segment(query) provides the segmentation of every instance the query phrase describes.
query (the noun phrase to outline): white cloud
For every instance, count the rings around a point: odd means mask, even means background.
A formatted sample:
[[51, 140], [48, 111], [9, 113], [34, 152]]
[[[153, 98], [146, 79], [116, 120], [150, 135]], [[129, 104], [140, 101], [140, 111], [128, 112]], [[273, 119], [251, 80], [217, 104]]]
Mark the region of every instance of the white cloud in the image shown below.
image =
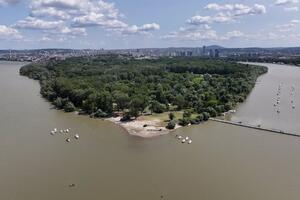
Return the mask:
[[237, 30], [231, 31], [225, 34], [219, 34], [209, 26], [207, 25], [201, 25], [199, 26], [186, 27], [182, 27], [178, 30], [180, 31], [171, 32], [168, 34], [162, 37], [162, 39], [167, 39], [171, 40], [171, 39], [175, 40], [192, 41], [220, 41], [229, 40], [233, 38], [243, 37], [246, 36], [242, 32]]
[[223, 23], [233, 21], [233, 16], [227, 14], [221, 13], [220, 13], [215, 16], [203, 16], [197, 15], [187, 20], [188, 25], [189, 24], [196, 25], [206, 24], [217, 23]]
[[225, 11], [229, 12], [233, 15], [237, 16], [238, 15], [249, 15], [262, 14], [266, 13], [266, 8], [264, 5], [258, 4], [254, 4], [253, 6], [249, 6], [242, 4], [226, 4], [220, 5], [222, 4], [211, 3], [213, 4], [209, 4], [204, 8], [208, 10], [219, 11]]
[[244, 36], [244, 33], [240, 31], [236, 30], [229, 32], [226, 34], [226, 36], [228, 39], [242, 37]]
[[0, 0], [0, 6], [11, 5], [17, 4], [18, 3], [22, 1], [20, 0]]
[[295, 6], [296, 7], [287, 7], [283, 9], [288, 12], [291, 12], [296, 11], [294, 12], [298, 11], [299, 11], [299, 7]]
[[53, 29], [57, 29], [62, 26], [64, 25], [63, 21], [47, 21], [40, 19], [39, 19], [32, 17], [28, 17], [23, 20], [18, 21], [15, 26], [16, 28], [25, 29], [49, 30]]
[[160, 27], [157, 23], [145, 24], [141, 26], [133, 25], [128, 24], [121, 19], [122, 15], [113, 3], [106, 2], [102, 0], [31, 0], [30, 7], [31, 11], [29, 16], [24, 20], [20, 20], [15, 26], [19, 28], [25, 28], [47, 30], [57, 30], [57, 32], [69, 29], [82, 34], [78, 35], [86, 35], [85, 27], [98, 26], [106, 30], [127, 34], [135, 34], [146, 33], [150, 31], [158, 30]]
[[37, 9], [33, 9], [30, 14], [31, 17], [52, 17], [56, 19], [66, 20], [70, 18], [70, 15], [66, 12], [59, 10], [56, 9], [52, 7], [48, 7], [50, 8], [43, 8]]
[[276, 26], [276, 29], [281, 32], [289, 32], [293, 31], [296, 27], [297, 28], [298, 25], [300, 25], [300, 20], [291, 20], [290, 22], [285, 24], [279, 25]]
[[0, 25], [0, 38], [3, 39], [21, 39], [22, 37], [18, 30], [15, 29], [7, 26], [5, 25]]
[[256, 4], [255, 3], [252, 7], [242, 4], [228, 4], [220, 5], [222, 4], [211, 3], [213, 4], [209, 4], [204, 8], [207, 10], [217, 11], [220, 13], [218, 13], [214, 16], [205, 16], [197, 15], [187, 20], [188, 25], [189, 24], [196, 25], [204, 24], [219, 23], [225, 23], [229, 22], [234, 21], [237, 17], [245, 15], [257, 15], [266, 13], [266, 9], [264, 5]]
[[142, 25], [139, 29], [141, 31], [148, 31], [159, 30], [160, 29], [160, 25], [156, 23], [151, 23], [153, 24], [146, 24]]
[[91, 13], [84, 15], [76, 17], [72, 20], [72, 26], [77, 27], [83, 27], [96, 26], [100, 26], [104, 28], [111, 29], [119, 28], [123, 28], [127, 26], [127, 24], [117, 19], [109, 18], [103, 14], [101, 13], [91, 12]]
[[275, 5], [281, 6], [291, 4], [299, 3], [299, 0], [276, 0]]

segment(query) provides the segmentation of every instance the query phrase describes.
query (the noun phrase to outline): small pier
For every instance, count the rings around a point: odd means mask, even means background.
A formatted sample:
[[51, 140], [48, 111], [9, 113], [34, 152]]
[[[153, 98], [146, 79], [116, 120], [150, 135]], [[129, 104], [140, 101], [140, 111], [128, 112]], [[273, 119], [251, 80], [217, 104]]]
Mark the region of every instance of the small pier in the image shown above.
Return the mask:
[[213, 118], [208, 119], [211, 121], [227, 124], [228, 124], [241, 127], [253, 129], [264, 131], [270, 132], [278, 134], [287, 135], [287, 136], [300, 137], [300, 135], [280, 130], [268, 128], [264, 128], [259, 126], [250, 125], [248, 124], [244, 124], [239, 122], [235, 122], [224, 120]]

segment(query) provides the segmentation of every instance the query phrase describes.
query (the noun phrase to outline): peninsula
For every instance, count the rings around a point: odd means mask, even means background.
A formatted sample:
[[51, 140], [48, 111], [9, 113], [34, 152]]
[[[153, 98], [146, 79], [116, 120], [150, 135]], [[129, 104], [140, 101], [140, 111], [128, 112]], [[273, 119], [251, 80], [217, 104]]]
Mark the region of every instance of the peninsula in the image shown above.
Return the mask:
[[234, 108], [239, 103], [244, 101], [254, 86], [258, 77], [267, 72], [267, 68], [260, 66], [252, 66], [216, 59], [193, 57], [164, 57], [156, 59], [139, 59], [126, 55], [106, 55], [73, 57], [62, 60], [52, 59], [46, 61], [32, 63], [20, 68], [20, 74], [39, 81], [41, 86], [41, 95], [52, 103], [58, 109], [62, 109], [67, 112], [76, 112], [95, 118], [107, 119], [122, 126], [131, 134], [143, 137], [151, 137], [168, 133], [171, 129], [192, 124], [197, 124], [211, 117], [215, 117]]

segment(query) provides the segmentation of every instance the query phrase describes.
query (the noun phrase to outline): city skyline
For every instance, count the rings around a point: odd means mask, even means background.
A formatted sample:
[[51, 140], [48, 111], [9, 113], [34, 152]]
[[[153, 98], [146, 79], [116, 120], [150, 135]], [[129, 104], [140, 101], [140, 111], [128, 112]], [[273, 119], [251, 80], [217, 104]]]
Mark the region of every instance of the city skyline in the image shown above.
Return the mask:
[[27, 0], [0, 0], [0, 49], [62, 48], [120, 49], [135, 48], [194, 47], [215, 44], [227, 47], [277, 47], [300, 46], [300, 15], [299, 10], [300, 2], [296, 0], [283, 0], [247, 1], [243, 0], [213, 1], [200, 1], [192, 0], [188, 3], [181, 1], [175, 1], [167, 0], [162, 2], [157, 0], [143, 0], [126, 2], [119, 0]]

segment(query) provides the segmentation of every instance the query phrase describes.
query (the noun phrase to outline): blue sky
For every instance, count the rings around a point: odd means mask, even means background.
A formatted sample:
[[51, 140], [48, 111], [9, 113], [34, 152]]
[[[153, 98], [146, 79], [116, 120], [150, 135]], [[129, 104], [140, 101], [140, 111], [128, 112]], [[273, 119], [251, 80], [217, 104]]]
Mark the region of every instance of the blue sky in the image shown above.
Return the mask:
[[107, 49], [126, 48], [178, 47], [195, 47], [205, 45], [217, 44], [227, 47], [273, 47], [300, 46], [300, 0], [217, 0], [213, 1], [201, 0], [80, 0], [0, 0], [0, 49], [61, 48], [103, 48]]

